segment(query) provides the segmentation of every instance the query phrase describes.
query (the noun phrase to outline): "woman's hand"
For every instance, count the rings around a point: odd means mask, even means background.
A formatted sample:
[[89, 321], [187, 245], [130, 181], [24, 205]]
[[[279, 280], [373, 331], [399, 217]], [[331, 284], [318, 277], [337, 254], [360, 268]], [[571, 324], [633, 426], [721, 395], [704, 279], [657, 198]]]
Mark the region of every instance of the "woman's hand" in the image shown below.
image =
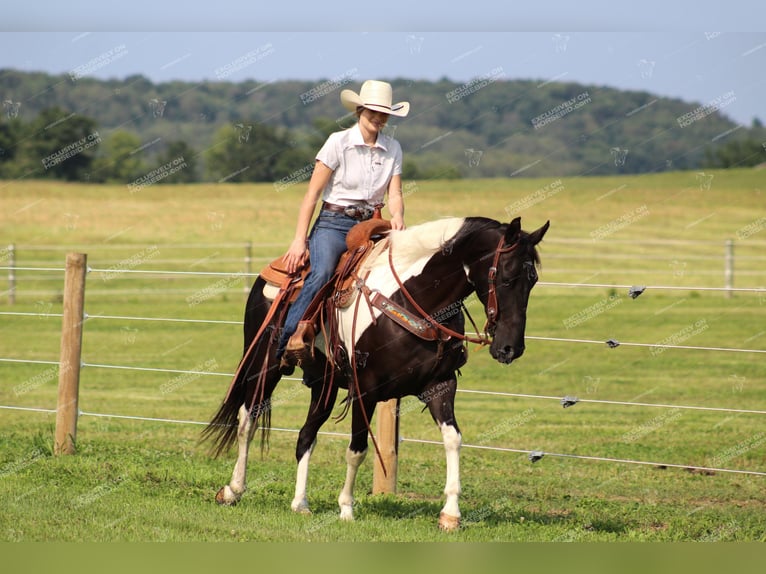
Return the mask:
[[393, 230], [401, 230], [405, 229], [405, 223], [404, 225], [403, 215], [399, 214], [393, 214], [391, 218], [391, 226]]
[[307, 248], [305, 240], [294, 239], [288, 251], [283, 257], [288, 272], [292, 274], [298, 270], [303, 264], [307, 255]]

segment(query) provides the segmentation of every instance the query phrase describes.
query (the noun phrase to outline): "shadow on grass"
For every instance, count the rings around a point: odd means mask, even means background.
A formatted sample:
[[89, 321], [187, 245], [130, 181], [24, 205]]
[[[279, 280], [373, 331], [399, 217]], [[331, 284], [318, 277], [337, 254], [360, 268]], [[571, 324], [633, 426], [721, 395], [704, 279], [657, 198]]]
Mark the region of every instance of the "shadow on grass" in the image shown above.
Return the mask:
[[408, 499], [398, 495], [388, 494], [370, 495], [360, 499], [357, 506], [360, 513], [381, 518], [404, 519], [410, 519], [420, 517], [427, 519], [437, 518], [441, 509], [440, 501], [418, 500]]

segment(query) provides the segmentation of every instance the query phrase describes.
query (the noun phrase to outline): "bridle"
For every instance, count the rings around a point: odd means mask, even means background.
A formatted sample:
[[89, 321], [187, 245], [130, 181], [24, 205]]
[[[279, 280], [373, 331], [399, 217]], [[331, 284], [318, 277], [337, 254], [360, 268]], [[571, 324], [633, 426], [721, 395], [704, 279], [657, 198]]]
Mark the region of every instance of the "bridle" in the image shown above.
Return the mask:
[[500, 239], [495, 251], [492, 265], [489, 269], [488, 276], [488, 299], [486, 307], [487, 319], [487, 323], [485, 326], [485, 333], [493, 332], [496, 325], [498, 306], [496, 290], [496, 282], [497, 268], [499, 261], [500, 255], [514, 251], [517, 247], [519, 242], [518, 239], [512, 244], [508, 246], [503, 246], [504, 241], [504, 237]]
[[501, 255], [512, 252], [517, 248], [519, 243], [518, 238], [513, 244], [504, 246], [505, 237], [501, 238], [494, 252], [493, 261], [488, 272], [488, 298], [486, 306], [487, 321], [484, 328], [483, 333], [479, 333], [478, 329], [464, 304], [463, 308], [478, 334], [476, 337], [457, 332], [439, 323], [418, 304], [406, 288], [401, 280], [394, 267], [391, 246], [389, 246], [389, 265], [392, 273], [402, 293], [405, 297], [430, 325], [448, 337], [452, 337], [469, 342], [484, 345], [492, 344], [489, 333], [494, 332], [498, 310], [496, 287], [497, 266]]

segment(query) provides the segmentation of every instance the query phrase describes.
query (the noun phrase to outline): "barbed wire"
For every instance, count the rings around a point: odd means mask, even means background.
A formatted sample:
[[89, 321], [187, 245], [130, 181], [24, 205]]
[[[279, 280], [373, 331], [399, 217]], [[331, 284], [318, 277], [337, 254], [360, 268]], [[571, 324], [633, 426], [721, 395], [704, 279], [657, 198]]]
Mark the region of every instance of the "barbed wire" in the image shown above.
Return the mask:
[[[533, 458], [532, 463], [536, 462], [545, 456], [558, 457], [628, 464], [645, 465], [661, 468], [665, 467], [699, 471], [732, 473], [762, 476], [766, 476], [766, 472], [746, 470], [699, 466], [694, 465], [646, 461], [631, 459], [625, 459], [584, 455], [580, 455], [565, 453], [558, 453], [535, 450], [519, 449], [504, 447], [498, 447], [482, 445], [462, 444], [460, 448], [488, 450], [502, 452], [512, 452], [526, 454]], [[437, 441], [422, 439], [413, 439], [403, 438], [401, 442], [410, 442], [417, 443], [442, 445]]]
[[[461, 393], [466, 393], [546, 400], [558, 400], [563, 403], [569, 398], [570, 406], [578, 402], [598, 404], [724, 412], [744, 414], [766, 414], [766, 411], [759, 410], [662, 404], [598, 399], [574, 399], [570, 397], [559, 397], [463, 389], [457, 389]], [[462, 447], [526, 454], [539, 460], [544, 455], [555, 457], [689, 469], [714, 472], [725, 472], [766, 476], [766, 472], [685, 465], [562, 453], [551, 453], [533, 450], [466, 444]], [[557, 342], [606, 345], [612, 348], [620, 346], [756, 353], [766, 353], [766, 350], [621, 342], [612, 339], [605, 341], [527, 335], [527, 339]], [[148, 270], [111, 268], [107, 269], [88, 268], [91, 273], [107, 273], [111, 275], [130, 274], [220, 276], [255, 277], [258, 273]], [[234, 377], [231, 373], [105, 364], [82, 362], [81, 367], [129, 370], [133, 371], [207, 376]], [[235, 321], [158, 317], [141, 317], [110, 315], [90, 315], [85, 314], [85, 319], [225, 324], [241, 325], [243, 321]], [[104, 417], [166, 423], [204, 425], [209, 424], [204, 422], [142, 416], [95, 413], [80, 411], [80, 416]], [[678, 290], [765, 293], [766, 288], [701, 287], [666, 286], [644, 286], [641, 290]], [[559, 287], [635, 289], [635, 285], [579, 283], [539, 282], [540, 286]], [[18, 271], [43, 272], [64, 272], [64, 267], [4, 267], [0, 268]], [[0, 358], [0, 362], [59, 365], [59, 361], [7, 358]], [[35, 317], [62, 317], [57, 313], [0, 312], [0, 315]], [[56, 413], [54, 409], [0, 405], [0, 409]], [[430, 444], [443, 444], [436, 441], [419, 439], [401, 438], [403, 442]], [[321, 435], [349, 437], [348, 434], [322, 431]], [[297, 433], [300, 430], [271, 427], [273, 431]], [[288, 380], [301, 381], [297, 378], [284, 377]]]
[[[100, 268], [88, 267], [88, 273], [103, 273], [112, 275], [127, 274], [190, 275], [251, 276], [256, 276], [260, 273], [237, 271], [224, 272], [204, 271], [187, 271], [155, 269], [122, 269], [118, 267], [108, 268]], [[646, 289], [657, 290], [721, 291], [766, 292], [765, 287], [751, 288], [691, 286], [673, 285], [648, 285]], [[622, 284], [537, 281], [537, 286], [577, 287], [627, 289], [634, 285]], [[0, 266], [0, 270], [15, 271], [44, 272], [56, 272], [63, 273], [66, 269], [62, 267], [21, 266], [6, 266]], [[766, 271], [744, 271], [740, 270], [737, 274], [766, 275]], [[252, 257], [250, 261], [271, 261], [272, 257]], [[695, 274], [721, 275], [716, 271], [696, 271]], [[630, 271], [630, 273], [648, 275], [654, 273], [644, 270]], [[167, 263], [181, 260], [154, 260], [154, 263], [162, 262]], [[239, 260], [232, 259], [227, 261], [234, 262]], [[766, 256], [757, 258], [766, 260]], [[548, 270], [555, 273], [555, 270]]]
[[748, 414], [762, 414], [766, 415], [766, 410], [757, 410], [720, 407], [710, 407], [690, 405], [674, 405], [658, 403], [651, 403], [627, 401], [622, 401], [602, 399], [583, 399], [572, 396], [556, 396], [501, 392], [502, 391], [486, 391], [466, 389], [457, 389], [458, 393], [489, 395], [531, 399], [552, 400], [558, 401], [566, 407], [579, 403], [607, 404], [629, 406], [636, 406], [656, 408], [681, 409]]
[[[681, 286], [653, 285], [641, 286], [644, 290], [677, 290], [700, 291], [731, 292], [747, 292], [766, 293], [766, 288], [748, 288], [722, 287]], [[600, 288], [623, 289], [634, 289], [637, 285], [616, 284], [577, 283], [538, 281], [535, 285], [540, 286], [569, 287]]]
[[748, 353], [766, 353], [766, 349], [750, 349], [719, 347], [696, 346], [682, 345], [674, 345], [658, 343], [647, 343], [625, 342], [612, 339], [604, 340], [579, 339], [551, 337], [534, 336], [526, 335], [525, 339], [559, 342], [577, 343], [606, 345], [611, 348], [622, 346], [671, 349], [699, 350], [710, 351], [718, 351]]
[[[615, 348], [619, 346], [670, 349], [699, 350], [747, 353], [766, 353], [766, 349], [752, 349], [706, 346], [676, 345], [657, 343], [648, 343], [620, 341], [613, 339], [601, 340], [537, 336], [533, 335], [525, 335], [525, 339], [559, 342], [605, 345], [611, 348]], [[88, 315], [86, 312], [85, 319], [98, 319], [169, 322], [190, 323], [242, 325], [242, 320], [217, 320], [159, 317], [147, 317], [104, 315]], [[15, 312], [0, 312], [0, 315], [40, 317], [61, 317], [61, 314], [47, 313]], [[477, 333], [467, 333], [475, 335]]]
[[[569, 407], [580, 402], [584, 403], [674, 409], [679, 409], [729, 413], [766, 415], [766, 410], [748, 409], [725, 407], [713, 407], [694, 405], [683, 405], [612, 400], [608, 399], [583, 399], [571, 396], [556, 396], [467, 389], [458, 388], [456, 393], [543, 400], [556, 400]], [[82, 362], [81, 367], [149, 372], [206, 376], [215, 376], [233, 378], [234, 373], [149, 367]], [[0, 362], [27, 363], [53, 365], [59, 365], [59, 361], [32, 360], [0, 358]], [[282, 380], [295, 381], [302, 381], [301, 377], [282, 377]]]

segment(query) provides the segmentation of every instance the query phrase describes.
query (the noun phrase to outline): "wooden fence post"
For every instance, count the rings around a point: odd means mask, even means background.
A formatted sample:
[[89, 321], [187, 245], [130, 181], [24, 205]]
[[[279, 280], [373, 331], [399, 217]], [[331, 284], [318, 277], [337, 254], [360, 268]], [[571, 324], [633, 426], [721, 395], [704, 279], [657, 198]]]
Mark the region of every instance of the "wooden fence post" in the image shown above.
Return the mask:
[[377, 442], [386, 471], [385, 476], [379, 458], [375, 456], [373, 479], [373, 494], [396, 493], [396, 488], [398, 465], [399, 423], [399, 413], [400, 399], [392, 399], [391, 400], [379, 403], [376, 413], [377, 419]]
[[69, 253], [66, 258], [61, 344], [60, 352], [58, 399], [57, 407], [54, 452], [57, 455], [75, 453], [78, 409], [82, 338], [82, 326], [84, 319], [84, 301], [85, 279], [87, 271], [87, 254]]

